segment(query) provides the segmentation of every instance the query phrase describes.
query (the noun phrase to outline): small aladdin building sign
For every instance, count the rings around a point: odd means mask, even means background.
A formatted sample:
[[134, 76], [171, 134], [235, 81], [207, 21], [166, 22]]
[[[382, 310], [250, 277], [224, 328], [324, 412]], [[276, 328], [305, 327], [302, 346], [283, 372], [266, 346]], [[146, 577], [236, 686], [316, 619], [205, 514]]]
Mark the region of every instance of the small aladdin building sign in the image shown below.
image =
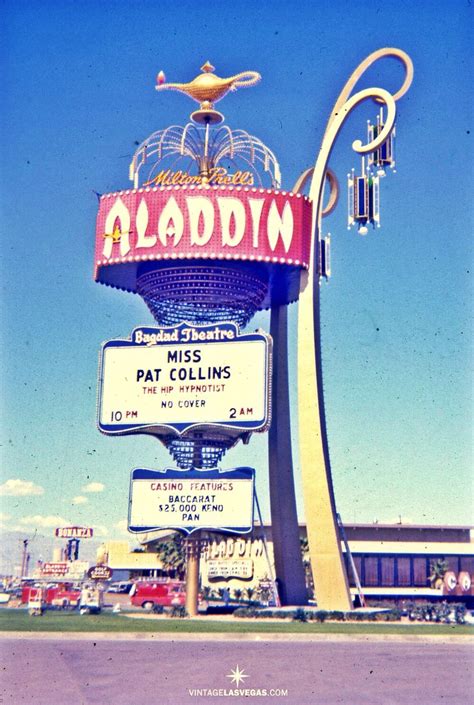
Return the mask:
[[[260, 580], [268, 576], [269, 566], [265, 555], [263, 534], [259, 533], [250, 537], [231, 537], [218, 539], [211, 533], [203, 549], [202, 556], [202, 576], [203, 584], [214, 586], [222, 580], [226, 581], [226, 585], [233, 588], [258, 585]], [[273, 560], [272, 543], [267, 548], [271, 563]]]
[[207, 563], [207, 576], [209, 580], [238, 578], [242, 579], [249, 580], [253, 577], [253, 561], [249, 559], [244, 560], [209, 560]]

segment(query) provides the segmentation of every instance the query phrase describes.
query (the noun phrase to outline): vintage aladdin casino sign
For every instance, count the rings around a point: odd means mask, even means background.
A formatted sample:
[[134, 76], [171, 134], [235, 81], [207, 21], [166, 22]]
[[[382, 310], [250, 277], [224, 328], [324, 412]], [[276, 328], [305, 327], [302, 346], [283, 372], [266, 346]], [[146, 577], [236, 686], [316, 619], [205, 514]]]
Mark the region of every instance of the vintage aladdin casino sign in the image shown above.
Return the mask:
[[135, 292], [137, 268], [140, 262], [167, 260], [236, 260], [279, 264], [297, 270], [308, 267], [311, 224], [311, 203], [304, 195], [253, 187], [213, 186], [163, 187], [149, 187], [105, 194], [101, 197], [96, 229], [95, 276], [97, 281]]
[[[281, 171], [274, 151], [244, 129], [231, 129], [214, 105], [230, 91], [255, 85], [261, 78], [256, 71], [244, 71], [226, 78], [216, 75], [209, 60], [201, 68], [201, 73], [188, 83], [169, 83], [160, 71], [155, 89], [182, 92], [199, 105], [185, 125], [172, 125], [151, 134], [136, 148], [128, 172], [134, 188], [100, 195], [96, 227], [94, 277], [97, 282], [140, 295], [160, 328], [136, 328], [128, 340], [112, 340], [103, 346], [100, 365], [98, 425], [107, 434], [152, 433], [165, 444], [180, 469], [161, 471], [134, 469], [131, 482], [129, 531], [140, 532], [169, 526], [188, 533], [202, 529], [248, 531], [253, 527], [253, 469], [240, 468], [224, 478], [218, 466], [225, 452], [241, 440], [247, 443], [253, 431], [265, 431], [270, 427], [271, 381], [280, 386], [275, 414], [281, 446], [292, 449], [289, 416], [283, 397], [286, 392], [287, 320], [277, 309], [300, 299], [298, 378], [300, 429], [300, 453], [311, 554], [318, 604], [340, 609], [352, 606], [340, 545], [327, 450], [321, 373], [318, 277], [329, 277], [329, 238], [321, 238], [318, 227], [322, 217], [332, 211], [337, 201], [337, 180], [327, 166], [332, 147], [345, 118], [357, 104], [370, 97], [386, 105], [386, 119], [382, 109], [375, 126], [368, 125], [369, 143], [355, 141], [352, 147], [363, 155], [362, 176], [349, 178], [349, 225], [358, 224], [360, 234], [367, 234], [367, 224], [379, 225], [379, 171], [393, 164], [390, 141], [395, 119], [395, 100], [409, 88], [414, 69], [406, 53], [393, 48], [376, 51], [363, 61], [344, 88], [331, 115], [315, 168], [302, 173], [291, 192], [281, 190]], [[292, 472], [284, 469], [286, 454], [270, 453], [270, 496], [288, 499], [272, 505], [272, 523], [291, 522], [296, 529], [274, 537], [276, 571], [289, 604], [304, 604], [307, 596], [298, 537]], [[394, 56], [406, 66], [406, 81], [394, 97], [381, 89], [367, 89], [351, 95], [354, 85], [369, 65], [383, 56]], [[277, 341], [275, 371], [272, 375], [271, 337], [260, 333], [240, 334], [257, 312], [272, 308], [271, 327]], [[188, 553], [189, 587], [186, 604], [189, 614], [197, 614], [198, 556]], [[311, 175], [314, 202], [301, 193]], [[252, 565], [239, 565], [234, 568], [239, 575], [250, 576]], [[323, 209], [325, 179], [331, 187], [328, 205]], [[297, 569], [291, 577], [283, 568], [287, 560]], [[212, 565], [212, 576], [223, 575], [223, 566]], [[325, 556], [321, 571], [319, 553]]]

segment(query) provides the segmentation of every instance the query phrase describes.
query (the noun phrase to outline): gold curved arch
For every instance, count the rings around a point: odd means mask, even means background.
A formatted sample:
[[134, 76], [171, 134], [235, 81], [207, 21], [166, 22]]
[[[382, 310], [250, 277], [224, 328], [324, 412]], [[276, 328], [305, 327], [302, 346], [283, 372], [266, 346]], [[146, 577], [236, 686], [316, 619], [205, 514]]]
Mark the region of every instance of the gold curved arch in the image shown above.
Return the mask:
[[327, 168], [326, 171], [326, 179], [329, 183], [330, 189], [329, 197], [328, 201], [326, 205], [322, 210], [321, 216], [325, 217], [333, 211], [337, 205], [339, 197], [339, 184], [336, 176], [331, 169]]
[[301, 193], [314, 171], [314, 167], [310, 167], [302, 172], [295, 183], [292, 189], [292, 193]]
[[396, 114], [396, 106], [392, 95], [384, 89], [378, 88], [369, 88], [352, 95], [339, 110], [334, 112], [334, 117], [327, 127], [315, 167], [311, 184], [309, 196], [316, 206], [313, 212], [314, 225], [319, 222], [321, 214], [321, 195], [324, 175], [326, 171], [329, 158], [337, 136], [345, 120], [356, 106], [365, 100], [371, 98], [378, 98], [387, 106], [387, 115], [383, 129], [374, 139], [364, 145], [361, 140], [355, 140], [352, 144], [352, 148], [359, 153], [363, 154], [373, 151], [386, 141], [394, 126]]
[[[405, 69], [405, 77], [401, 87], [392, 95], [393, 101], [398, 101], [408, 90], [413, 80], [414, 72], [413, 62], [407, 53], [397, 48], [391, 47], [386, 47], [375, 51], [366, 57], [358, 66], [351, 75], [341, 92], [335, 104], [329, 120], [329, 124], [350, 96], [355, 86], [367, 69], [377, 61], [382, 58], [391, 57], [400, 61], [403, 65]], [[375, 102], [383, 102], [378, 97], [374, 96]]]
[[[325, 177], [329, 184], [330, 188], [330, 192], [328, 201], [326, 205], [322, 210], [321, 216], [325, 217], [333, 211], [337, 205], [339, 197], [339, 183], [335, 174], [330, 168], [327, 168]], [[312, 175], [314, 171], [314, 167], [311, 167], [302, 172], [298, 178], [292, 190], [293, 193], [301, 193]]]
[[339, 105], [333, 112], [327, 126], [313, 172], [309, 196], [313, 202], [313, 220], [310, 265], [307, 276], [302, 276], [298, 312], [298, 400], [300, 463], [309, 549], [318, 606], [325, 609], [350, 609], [352, 604], [347, 576], [344, 568], [338, 527], [336, 521], [336, 511], [325, 417], [323, 384], [321, 364], [321, 340], [319, 272], [317, 267], [320, 229], [323, 212], [323, 190], [328, 162], [337, 136], [344, 122], [355, 107], [365, 100], [377, 98], [387, 106], [387, 118], [383, 129], [377, 137], [364, 145], [360, 139], [353, 142], [352, 147], [359, 153], [363, 154], [374, 150], [387, 139], [394, 125], [396, 113], [395, 100], [389, 92], [380, 88], [371, 88], [357, 92]]

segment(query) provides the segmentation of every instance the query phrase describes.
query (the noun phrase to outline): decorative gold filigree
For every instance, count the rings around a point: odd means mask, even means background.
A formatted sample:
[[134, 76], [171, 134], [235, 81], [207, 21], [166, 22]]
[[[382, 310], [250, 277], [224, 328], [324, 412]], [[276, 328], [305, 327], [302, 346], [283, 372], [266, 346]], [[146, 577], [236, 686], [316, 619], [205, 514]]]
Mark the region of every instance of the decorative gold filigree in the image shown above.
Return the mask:
[[[398, 91], [390, 95], [394, 102], [398, 101], [408, 90], [413, 80], [414, 70], [412, 61], [408, 54], [402, 50], [392, 47], [387, 47], [375, 51], [366, 57], [353, 72], [343, 88], [330, 115], [323, 140], [323, 147], [328, 146], [328, 135], [332, 123], [336, 121], [340, 128], [353, 107], [362, 100], [358, 100], [355, 104], [348, 105], [349, 98], [356, 85], [365, 72], [377, 61], [382, 58], [394, 58], [401, 62], [405, 69], [405, 76], [402, 84]], [[322, 204], [317, 208], [319, 217], [324, 217], [334, 210], [339, 192], [337, 177], [331, 172], [332, 176], [325, 175], [330, 185], [330, 194], [328, 204], [323, 209]], [[363, 154], [373, 151], [386, 140], [393, 128], [393, 124], [380, 134], [378, 139], [364, 146], [360, 140], [356, 140], [353, 144], [353, 149], [359, 153]], [[293, 191], [300, 192], [309, 180], [310, 175], [314, 175], [317, 165], [303, 172], [295, 184]], [[364, 98], [371, 98], [378, 103], [387, 103], [386, 97], [381, 96], [377, 91], [382, 89], [366, 89]], [[314, 177], [311, 186], [312, 198], [319, 190], [319, 184], [315, 184]], [[332, 136], [332, 141], [329, 147], [328, 159], [338, 133], [338, 129]]]

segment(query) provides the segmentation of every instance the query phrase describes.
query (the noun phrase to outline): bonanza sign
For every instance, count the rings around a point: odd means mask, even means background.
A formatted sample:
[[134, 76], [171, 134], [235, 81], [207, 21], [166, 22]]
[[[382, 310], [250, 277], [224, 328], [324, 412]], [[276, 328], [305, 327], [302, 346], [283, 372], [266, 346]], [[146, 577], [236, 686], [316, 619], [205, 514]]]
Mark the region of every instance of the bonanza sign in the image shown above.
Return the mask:
[[85, 539], [93, 537], [93, 529], [88, 527], [65, 527], [61, 528], [56, 528], [55, 533], [56, 537], [60, 538], [71, 539]]
[[296, 269], [308, 267], [311, 240], [312, 206], [308, 198], [299, 194], [253, 187], [192, 185], [188, 186], [149, 187], [105, 194], [101, 197], [96, 227], [95, 268], [95, 280], [131, 291], [136, 291], [136, 274], [139, 263], [147, 261], [208, 259], [239, 260], [273, 263]]
[[210, 529], [245, 534], [253, 529], [253, 510], [255, 469], [242, 467], [233, 470], [187, 471], [168, 469], [164, 470], [134, 469], [131, 474], [129, 524], [129, 532], [138, 533], [161, 529], [179, 529], [188, 534], [199, 529]]
[[185, 324], [168, 328], [138, 328], [133, 331], [130, 340], [113, 340], [104, 344], [100, 364], [98, 419], [99, 429], [106, 434], [139, 432], [154, 433], [173, 430], [182, 433], [192, 427], [215, 425], [239, 431], [266, 430], [270, 421], [269, 381], [271, 361], [269, 336], [262, 333], [239, 335], [237, 326], [232, 323], [210, 326], [193, 326]]

